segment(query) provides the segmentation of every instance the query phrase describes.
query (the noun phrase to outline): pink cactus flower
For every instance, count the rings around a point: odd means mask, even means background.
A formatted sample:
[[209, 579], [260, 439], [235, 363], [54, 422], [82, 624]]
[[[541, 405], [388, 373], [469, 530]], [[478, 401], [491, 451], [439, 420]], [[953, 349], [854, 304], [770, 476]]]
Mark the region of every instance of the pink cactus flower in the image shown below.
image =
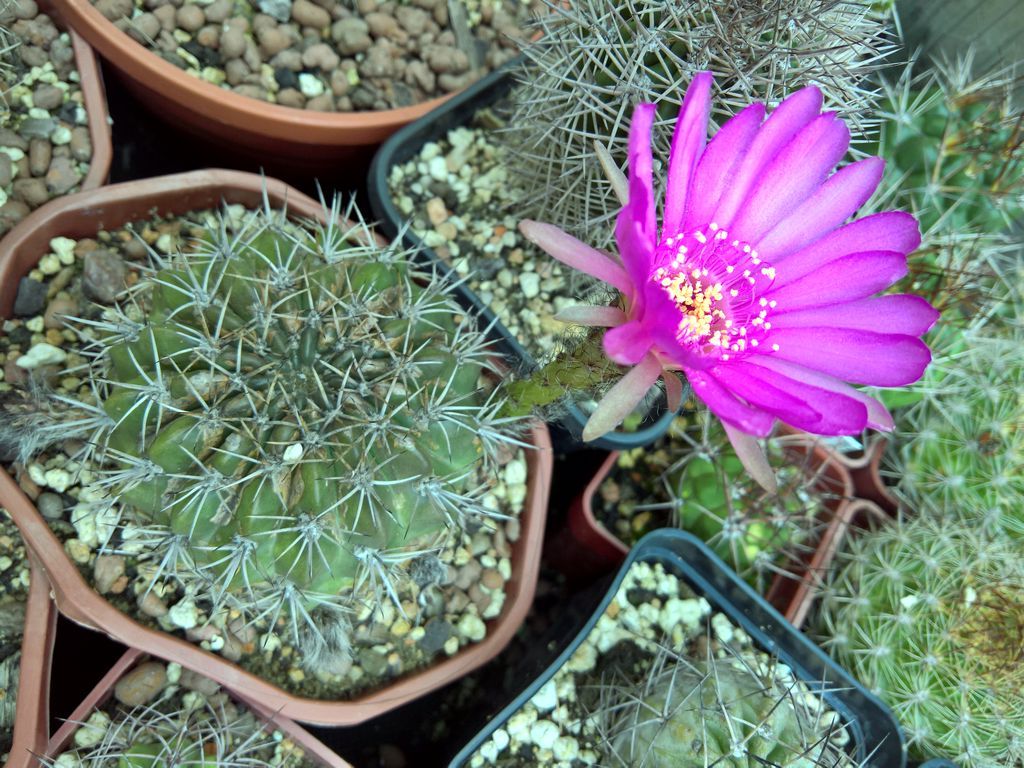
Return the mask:
[[878, 187], [884, 163], [873, 156], [831, 172], [849, 148], [849, 130], [833, 112], [821, 113], [822, 96], [811, 86], [788, 96], [765, 121], [765, 105], [753, 103], [732, 118], [706, 143], [712, 75], [703, 71], [691, 82], [676, 124], [670, 152], [661, 229], [657, 230], [650, 137], [656, 105], [637, 106], [630, 126], [628, 200], [618, 215], [615, 232], [621, 260], [592, 248], [551, 225], [525, 220], [519, 227], [529, 239], [558, 260], [622, 291], [622, 307], [571, 307], [559, 315], [559, 320], [608, 328], [602, 340], [607, 357], [632, 369], [602, 399], [582, 435], [593, 440], [619, 424], [661, 376], [672, 406], [678, 405], [683, 387], [675, 372], [685, 375], [693, 391], [723, 423], [742, 456], [779, 421], [818, 435], [850, 435], [869, 427], [891, 430], [892, 418], [881, 403], [846, 383], [891, 387], [916, 382], [931, 359], [929, 349], [920, 339], [939, 315], [924, 299], [909, 295], [874, 296], [907, 274], [906, 257], [921, 241], [914, 217], [897, 211], [879, 213], [846, 223]]

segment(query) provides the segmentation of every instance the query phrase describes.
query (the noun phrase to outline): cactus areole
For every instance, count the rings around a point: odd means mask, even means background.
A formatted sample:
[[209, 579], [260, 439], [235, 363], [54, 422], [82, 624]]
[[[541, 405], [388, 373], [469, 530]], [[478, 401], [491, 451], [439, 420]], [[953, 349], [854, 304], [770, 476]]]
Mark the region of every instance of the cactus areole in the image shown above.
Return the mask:
[[[489, 363], [484, 340], [453, 301], [443, 279], [416, 270], [397, 250], [353, 243], [353, 233], [334, 224], [303, 229], [269, 209], [247, 213], [241, 222], [222, 215], [188, 251], [168, 258], [136, 285], [124, 301], [87, 330], [94, 339], [91, 374], [98, 405], [92, 408], [94, 450], [110, 469], [103, 481], [110, 493], [135, 512], [135, 531], [160, 541], [154, 558], [169, 575], [200, 578], [215, 602], [275, 620], [281, 615], [297, 633], [317, 626], [317, 608], [339, 618], [367, 597], [398, 602], [396, 586], [401, 564], [437, 550], [470, 519], [494, 514], [481, 500], [498, 446], [509, 438], [510, 420], [496, 417], [500, 403], [480, 383]], [[372, 243], [368, 230], [361, 226], [356, 242]]]

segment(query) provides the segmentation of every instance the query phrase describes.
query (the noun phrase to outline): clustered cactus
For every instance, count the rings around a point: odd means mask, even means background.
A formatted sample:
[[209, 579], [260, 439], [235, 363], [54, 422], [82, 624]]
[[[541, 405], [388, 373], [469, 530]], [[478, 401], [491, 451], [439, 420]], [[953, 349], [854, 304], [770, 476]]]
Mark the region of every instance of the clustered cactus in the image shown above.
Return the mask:
[[1024, 642], [1024, 568], [1018, 547], [1007, 538], [995, 538], [964, 526], [949, 526], [925, 517], [892, 525], [851, 543], [849, 552], [841, 555], [840, 568], [823, 594], [818, 629], [824, 645], [864, 683], [874, 689], [899, 717], [914, 759], [947, 756], [965, 768], [994, 768], [1020, 765], [1024, 759], [1024, 699], [1021, 695], [1021, 655]]
[[622, 520], [615, 533], [631, 541], [664, 524], [664, 515], [668, 514], [668, 524], [699, 536], [725, 561], [762, 594], [768, 590], [775, 575], [784, 572], [803, 556], [813, 550], [817, 533], [826, 522], [826, 504], [844, 495], [845, 489], [831, 479], [809, 451], [799, 449], [781, 436], [767, 442], [767, 455], [780, 488], [776, 494], [766, 492], [746, 472], [730, 444], [720, 421], [703, 410], [678, 418], [664, 437], [652, 446], [622, 453], [616, 470], [600, 491], [606, 496], [624, 473], [631, 485], [654, 486], [648, 500], [622, 499], [619, 493], [612, 494]]
[[827, 711], [821, 697], [814, 696], [793, 679], [791, 671], [769, 659], [759, 660], [752, 654], [739, 653], [726, 646], [720, 658], [710, 653], [705, 661], [690, 660], [666, 646], [658, 646], [647, 677], [635, 684], [605, 681], [600, 687], [601, 707], [595, 713], [606, 759], [603, 765], [637, 768], [704, 768], [711, 765], [732, 768], [758, 768], [765, 765], [816, 768], [856, 765], [845, 749], [849, 737], [836, 716]]
[[[217, 218], [190, 250], [165, 259], [99, 320], [78, 323], [87, 338], [94, 403], [75, 403], [96, 459], [111, 468], [100, 483], [128, 509], [121, 547], [157, 564], [156, 577], [172, 576], [211, 596], [214, 603], [274, 622], [285, 618], [296, 637], [309, 634], [319, 646], [332, 637], [343, 651], [346, 613], [389, 598], [401, 607], [396, 590], [413, 559], [428, 559], [464, 527], [498, 512], [485, 496], [499, 448], [513, 441], [516, 419], [498, 416], [502, 401], [481, 382], [491, 367], [486, 341], [452, 298], [448, 281], [414, 267], [404, 251], [377, 245], [365, 224], [342, 228], [337, 205], [325, 213], [326, 224], [302, 228], [268, 207], [235, 220], [228, 214]], [[324, 666], [325, 660], [306, 646], [307, 664]]]
[[897, 77], [882, 80], [884, 94], [879, 111], [883, 121], [877, 143], [866, 147], [887, 159], [886, 176], [879, 197], [879, 209], [896, 207], [915, 213], [922, 228], [922, 245], [910, 258], [908, 277], [899, 288], [924, 296], [943, 312], [944, 324], [965, 324], [987, 305], [1007, 299], [1019, 275], [1019, 236], [1007, 232], [1009, 225], [1024, 213], [1024, 113], [1012, 103], [1015, 79], [1008, 70], [972, 75], [973, 57], [938, 64], [914, 76], [911, 62]]
[[[182, 670], [171, 664], [173, 669], [163, 690], [150, 702], [131, 707], [120, 705], [109, 715], [105, 710], [96, 710], [77, 729], [72, 747], [55, 758], [41, 758], [41, 763], [49, 768], [81, 768], [86, 765], [101, 768], [174, 768], [178, 766], [191, 766], [195, 768], [243, 768], [274, 765], [280, 768], [307, 768], [315, 763], [305, 758], [301, 749], [273, 728], [272, 722], [263, 723], [249, 710], [232, 701], [221, 691], [206, 695], [170, 682], [171, 677], [181, 678]], [[205, 679], [202, 684], [210, 691], [211, 682]]]
[[892, 48], [883, 22], [866, 4], [824, 0], [783, 0], [779, 2], [708, 0], [670, 4], [651, 0], [584, 0], [567, 4], [550, 1], [551, 12], [535, 21], [536, 38], [523, 48], [528, 61], [515, 93], [508, 127], [499, 139], [512, 155], [507, 169], [518, 178], [515, 186], [532, 192], [519, 206], [522, 217], [535, 216], [573, 233], [587, 232], [587, 242], [600, 246], [611, 240], [611, 226], [602, 226], [620, 207], [593, 150], [594, 140], [607, 144], [616, 163], [625, 167], [627, 130], [634, 105], [643, 102], [660, 104], [654, 139], [655, 157], [667, 157], [671, 128], [687, 84], [698, 70], [713, 70], [716, 76], [713, 118], [720, 122], [754, 100], [774, 102], [801, 86], [814, 82], [823, 92], [827, 107], [839, 110], [858, 133], [869, 129], [874, 91], [863, 82]]

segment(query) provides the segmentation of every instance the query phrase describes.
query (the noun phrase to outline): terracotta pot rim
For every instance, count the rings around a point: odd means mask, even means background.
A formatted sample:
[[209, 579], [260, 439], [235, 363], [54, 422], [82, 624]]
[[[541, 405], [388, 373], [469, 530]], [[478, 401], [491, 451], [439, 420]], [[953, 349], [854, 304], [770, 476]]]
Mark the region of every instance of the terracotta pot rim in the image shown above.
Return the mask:
[[[484, 664], [506, 646], [527, 614], [535, 591], [551, 479], [553, 455], [546, 425], [534, 424], [531, 438], [534, 450], [525, 451], [528, 468], [528, 493], [521, 517], [521, 536], [514, 546], [513, 574], [506, 584], [506, 603], [501, 616], [488, 622], [488, 634], [483, 641], [465, 647], [456, 654], [408, 675], [381, 689], [349, 701], [333, 702], [296, 697], [187, 640], [145, 627], [128, 617], [90, 588], [34, 506], [6, 472], [0, 472], [0, 502], [7, 509], [47, 571], [61, 613], [79, 623], [104, 632], [131, 647], [142, 648], [156, 656], [194, 668], [223, 685], [296, 719], [328, 725], [357, 724], [423, 695]], [[53, 234], [42, 228], [50, 221], [82, 213], [91, 221], [103, 215], [106, 206], [126, 206], [140, 195], [148, 201], [161, 195], [233, 190], [251, 195], [267, 193], [273, 203], [287, 202], [289, 210], [298, 216], [316, 216], [322, 212], [320, 204], [279, 181], [241, 172], [208, 170], [119, 184], [68, 196], [36, 211], [19, 224], [0, 245], [0, 303], [5, 315], [13, 303], [18, 271], [39, 258], [26, 243]], [[104, 227], [125, 222], [125, 217], [105, 222]]]
[[31, 578], [26, 609], [13, 733], [6, 768], [26, 768], [36, 764], [35, 755], [40, 754], [46, 746], [49, 732], [49, 699], [52, 653], [55, 640], [57, 612], [50, 591], [50, 585], [44, 571], [37, 561], [26, 540], [26, 548], [29, 554]]
[[[140, 649], [130, 648], [115, 663], [66, 719], [45, 745], [45, 756], [52, 759], [67, 748], [73, 735], [94, 709], [104, 704], [113, 694], [116, 683], [129, 671], [139, 663], [149, 658], [149, 654]], [[228, 687], [223, 687], [230, 697], [240, 702], [257, 715], [265, 724], [283, 732], [303, 749], [306, 757], [316, 761], [326, 768], [352, 768], [351, 765], [292, 720], [272, 711]]]
[[[777, 437], [783, 445], [809, 452], [817, 471], [836, 486], [836, 497], [826, 504], [828, 522], [815, 543], [815, 550], [809, 559], [801, 561], [794, 569], [798, 579], [777, 572], [765, 594], [765, 599], [780, 606], [779, 610], [790, 623], [799, 628], [805, 621], [815, 597], [821, 575], [830, 565], [853, 517], [862, 507], [852, 505], [855, 500], [853, 480], [840, 455], [805, 433], [785, 427]], [[594, 497], [602, 483], [614, 468], [620, 452], [610, 453], [587, 484], [577, 501], [571, 507], [569, 524], [574, 530], [575, 537], [608, 553], [616, 553], [620, 562], [626, 558], [630, 548], [602, 524], [594, 513]]]
[[[92, 43], [102, 56], [133, 78], [145, 82], [150, 88], [167, 93], [175, 92], [192, 94], [190, 108], [225, 125], [252, 130], [255, 126], [264, 135], [297, 143], [325, 143], [344, 144], [346, 135], [373, 132], [390, 132], [439, 106], [455, 94], [448, 94], [409, 106], [369, 112], [320, 112], [291, 108], [250, 98], [192, 76], [159, 56], [121, 31], [86, 0], [58, 0], [65, 15], [72, 19], [75, 29]], [[301, 129], [306, 135], [296, 135], [296, 129]], [[372, 142], [350, 141], [353, 145]]]

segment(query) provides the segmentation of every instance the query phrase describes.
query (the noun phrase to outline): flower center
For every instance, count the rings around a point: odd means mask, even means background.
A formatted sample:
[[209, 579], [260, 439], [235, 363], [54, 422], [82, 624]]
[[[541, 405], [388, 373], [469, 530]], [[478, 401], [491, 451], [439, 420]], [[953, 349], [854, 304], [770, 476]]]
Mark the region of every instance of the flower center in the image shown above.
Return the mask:
[[764, 298], [775, 277], [775, 269], [760, 258], [750, 245], [729, 238], [726, 231], [711, 223], [705, 228], [667, 238], [660, 244], [655, 262], [662, 264], [651, 274], [651, 279], [671, 301], [680, 314], [675, 335], [679, 343], [707, 354], [716, 354], [723, 360], [760, 346], [771, 327], [769, 314], [775, 303]]

